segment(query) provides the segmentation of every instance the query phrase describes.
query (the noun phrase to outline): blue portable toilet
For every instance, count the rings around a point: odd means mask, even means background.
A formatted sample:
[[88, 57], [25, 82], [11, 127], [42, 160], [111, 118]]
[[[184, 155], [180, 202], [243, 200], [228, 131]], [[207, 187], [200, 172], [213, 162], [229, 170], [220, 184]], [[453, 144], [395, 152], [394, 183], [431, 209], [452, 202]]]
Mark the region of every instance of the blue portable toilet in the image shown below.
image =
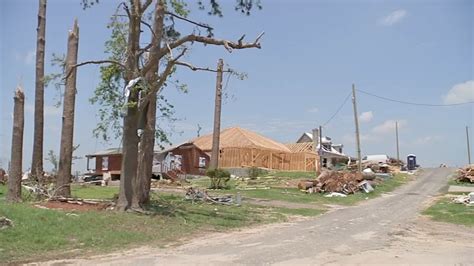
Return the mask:
[[413, 154], [409, 154], [407, 157], [407, 169], [410, 170], [415, 170], [417, 165], [416, 162], [416, 155]]

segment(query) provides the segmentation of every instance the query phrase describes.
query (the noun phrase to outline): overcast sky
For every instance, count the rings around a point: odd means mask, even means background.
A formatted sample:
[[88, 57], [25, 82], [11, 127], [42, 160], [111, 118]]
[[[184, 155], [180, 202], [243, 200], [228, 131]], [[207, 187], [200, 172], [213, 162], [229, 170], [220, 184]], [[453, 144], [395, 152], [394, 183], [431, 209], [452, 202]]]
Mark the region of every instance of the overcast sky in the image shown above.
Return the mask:
[[[232, 1], [223, 1], [224, 18], [211, 17], [191, 4], [191, 18], [214, 25], [216, 37], [237, 40], [243, 33], [250, 42], [263, 30], [262, 49], [236, 50], [230, 54], [222, 47], [195, 45], [186, 60], [196, 65], [214, 67], [220, 57], [231, 67], [249, 75], [244, 82], [231, 78], [226, 89], [229, 96], [223, 108], [222, 119], [224, 127], [236, 125], [247, 128], [284, 143], [296, 141], [303, 132], [326, 123], [350, 93], [352, 82], [360, 90], [396, 100], [433, 104], [451, 104], [474, 100], [473, 62], [474, 2], [469, 0], [435, 1], [424, 0], [412, 1], [348, 1], [268, 1], [262, 0], [263, 9], [246, 16], [234, 11]], [[450, 165], [462, 165], [467, 163], [465, 125], [474, 131], [473, 104], [449, 107], [431, 107], [394, 103], [360, 93], [357, 95], [360, 120], [362, 153], [396, 155], [394, 123], [399, 120], [401, 155], [416, 154], [421, 164], [427, 166], [443, 163]], [[0, 4], [0, 102], [1, 117], [0, 130], [0, 162], [5, 168], [10, 156], [13, 92], [18, 83], [22, 83], [26, 93], [24, 151], [24, 169], [30, 167], [33, 136], [34, 85], [37, 13], [37, 0], [2, 0]], [[78, 18], [80, 29], [79, 61], [104, 58], [104, 43], [110, 34], [106, 26], [117, 5], [118, 1], [102, 1], [99, 5], [84, 11], [77, 0], [49, 0], [47, 12], [46, 74], [53, 70], [49, 65], [52, 53], [65, 53], [68, 28], [72, 27], [74, 17]], [[163, 127], [174, 130], [171, 139], [176, 144], [196, 136], [197, 124], [202, 125], [202, 133], [210, 133], [212, 128], [215, 75], [180, 69], [177, 75], [180, 81], [188, 84], [189, 93], [185, 94], [170, 87], [163, 93], [175, 107], [176, 121], [172, 127], [165, 123]], [[77, 83], [75, 143], [80, 145], [77, 155], [81, 156], [103, 149], [120, 145], [120, 139], [107, 144], [93, 138], [92, 131], [97, 121], [96, 106], [90, 106], [88, 100], [99, 81], [98, 66], [87, 66], [79, 70]], [[337, 143], [343, 143], [346, 154], [355, 155], [353, 114], [350, 98], [336, 116], [323, 128], [323, 134], [331, 137]], [[62, 109], [53, 107], [56, 95], [54, 88], [46, 88], [44, 154], [53, 149], [58, 154]], [[77, 170], [85, 171], [85, 159], [75, 163]], [[51, 165], [45, 161], [45, 168], [50, 169]]]

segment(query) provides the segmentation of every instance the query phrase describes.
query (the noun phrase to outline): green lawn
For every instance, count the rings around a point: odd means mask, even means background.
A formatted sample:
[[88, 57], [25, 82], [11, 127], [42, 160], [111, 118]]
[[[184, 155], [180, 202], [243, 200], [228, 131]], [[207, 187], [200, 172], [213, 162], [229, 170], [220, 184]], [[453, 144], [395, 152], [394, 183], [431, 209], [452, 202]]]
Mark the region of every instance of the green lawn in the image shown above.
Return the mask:
[[72, 185], [71, 189], [71, 193], [73, 197], [75, 197], [85, 199], [111, 199], [118, 195], [119, 191], [119, 187], [115, 186], [111, 186], [103, 187], [95, 185], [88, 185], [84, 186], [80, 185]]
[[[193, 203], [184, 200], [181, 196], [162, 194], [154, 194], [151, 204], [148, 209], [153, 215], [140, 215], [132, 213], [121, 213], [110, 211], [69, 212], [57, 210], [41, 209], [33, 206], [33, 203], [7, 204], [4, 199], [6, 187], [0, 185], [0, 216], [5, 216], [13, 221], [14, 227], [6, 229], [0, 231], [0, 262], [16, 262], [40, 260], [94, 254], [143, 245], [162, 246], [177, 243], [183, 238], [214, 231], [221, 231], [258, 224], [285, 221], [291, 215], [312, 216], [321, 214], [323, 210], [275, 208], [245, 205], [239, 207], [233, 206], [214, 205], [203, 203]], [[90, 186], [82, 187], [76, 185], [73, 189], [73, 196], [85, 198], [112, 198], [117, 192], [117, 188], [111, 187]]]
[[451, 199], [446, 198], [442, 198], [436, 202], [422, 213], [429, 216], [433, 219], [433, 220], [452, 223], [457, 224], [461, 224], [469, 226], [474, 226], [474, 206], [467, 206], [463, 204], [459, 204], [451, 202]]

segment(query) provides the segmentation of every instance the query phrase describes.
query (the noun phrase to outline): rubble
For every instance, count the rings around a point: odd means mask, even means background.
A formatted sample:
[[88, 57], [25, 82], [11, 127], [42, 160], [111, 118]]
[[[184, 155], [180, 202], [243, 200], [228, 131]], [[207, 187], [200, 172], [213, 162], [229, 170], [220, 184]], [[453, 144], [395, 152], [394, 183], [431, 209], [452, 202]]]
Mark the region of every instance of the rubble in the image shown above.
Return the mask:
[[[230, 205], [233, 203], [233, 199], [231, 195], [212, 197], [208, 195], [207, 191], [198, 189], [197, 188], [189, 187], [187, 190], [185, 195], [185, 199], [195, 201], [201, 201], [215, 203], [219, 204]], [[240, 204], [240, 202], [237, 203]]]
[[467, 195], [461, 195], [454, 198], [453, 198], [452, 202], [460, 204], [466, 204], [464, 205], [474, 206], [474, 192], [472, 192]]
[[465, 167], [460, 169], [457, 171], [457, 175], [454, 179], [458, 182], [467, 182], [474, 183], [474, 165], [469, 165]]
[[13, 224], [12, 220], [9, 219], [5, 217], [0, 217], [0, 230], [2, 230], [13, 226]]
[[368, 193], [372, 192], [376, 186], [383, 182], [384, 179], [380, 177], [369, 168], [362, 173], [343, 171], [323, 171], [320, 176], [313, 180], [302, 180], [298, 182], [298, 189], [307, 193], [331, 193], [329, 197], [333, 197], [337, 193], [345, 195], [352, 194], [361, 191]]

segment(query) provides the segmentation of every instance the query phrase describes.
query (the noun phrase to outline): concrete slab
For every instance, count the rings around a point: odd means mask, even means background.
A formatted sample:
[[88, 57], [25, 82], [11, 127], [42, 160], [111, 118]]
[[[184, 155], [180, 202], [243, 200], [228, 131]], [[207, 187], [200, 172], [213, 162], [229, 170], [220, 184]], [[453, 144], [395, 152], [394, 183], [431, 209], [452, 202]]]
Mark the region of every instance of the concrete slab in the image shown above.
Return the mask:
[[473, 192], [474, 192], [474, 186], [463, 186], [451, 185], [448, 190], [448, 192], [466, 193]]

